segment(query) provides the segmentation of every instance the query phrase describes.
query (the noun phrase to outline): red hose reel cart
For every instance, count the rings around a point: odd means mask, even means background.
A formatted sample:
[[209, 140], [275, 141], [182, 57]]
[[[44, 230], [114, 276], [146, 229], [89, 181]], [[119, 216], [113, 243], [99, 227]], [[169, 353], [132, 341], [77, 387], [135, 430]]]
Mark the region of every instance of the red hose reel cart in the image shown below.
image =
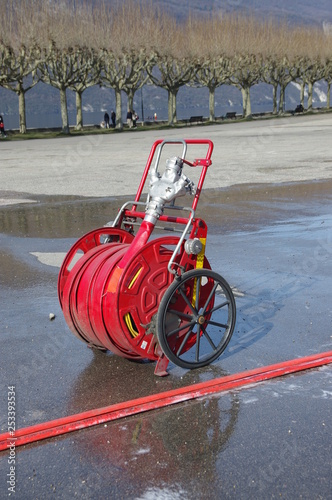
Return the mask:
[[[58, 278], [58, 295], [65, 319], [70, 329], [78, 338], [94, 348], [111, 351], [120, 356], [135, 360], [146, 359], [157, 362], [155, 374], [161, 376], [167, 375], [166, 369], [170, 359], [177, 366], [189, 369], [205, 366], [219, 357], [229, 342], [235, 326], [236, 308], [232, 290], [223, 277], [213, 271], [205, 254], [207, 226], [203, 219], [196, 218], [195, 213], [206, 174], [212, 162], [213, 141], [202, 139], [183, 140], [157, 140], [153, 145], [134, 201], [129, 201], [122, 206], [112, 226], [95, 229], [81, 237], [72, 247], [64, 259]], [[176, 148], [182, 154], [167, 159], [165, 171], [161, 174], [158, 168], [164, 147], [168, 151]], [[198, 146], [206, 151], [206, 156], [189, 162], [186, 158], [188, 145], [192, 150]], [[188, 194], [194, 196], [191, 207], [175, 205], [175, 199]], [[191, 169], [201, 169], [197, 186], [182, 172]], [[151, 236], [155, 229], [164, 229], [168, 235], [159, 237]], [[150, 180], [147, 194], [143, 194], [148, 176]]]

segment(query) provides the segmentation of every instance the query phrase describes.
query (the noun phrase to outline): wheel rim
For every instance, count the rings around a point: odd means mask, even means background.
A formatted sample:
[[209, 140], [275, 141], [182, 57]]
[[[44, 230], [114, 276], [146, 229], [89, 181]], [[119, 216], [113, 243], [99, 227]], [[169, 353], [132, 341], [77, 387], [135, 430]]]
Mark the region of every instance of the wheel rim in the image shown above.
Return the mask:
[[166, 291], [158, 309], [157, 328], [158, 339], [161, 347], [167, 357], [176, 364], [184, 368], [196, 368], [204, 366], [217, 359], [224, 350], [229, 342], [234, 329], [236, 317], [236, 309], [234, 297], [229, 285], [221, 276], [208, 269], [195, 269], [183, 274], [179, 280], [175, 280]]

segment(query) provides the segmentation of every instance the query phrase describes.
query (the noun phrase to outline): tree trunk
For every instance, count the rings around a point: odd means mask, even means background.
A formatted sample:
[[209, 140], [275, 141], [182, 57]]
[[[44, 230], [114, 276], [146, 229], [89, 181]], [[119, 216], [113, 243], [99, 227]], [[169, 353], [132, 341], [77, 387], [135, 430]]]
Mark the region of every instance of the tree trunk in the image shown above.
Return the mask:
[[243, 101], [243, 117], [245, 117], [246, 118], [251, 116], [251, 108], [250, 91], [250, 87], [242, 87], [241, 89]]
[[25, 97], [25, 93], [24, 91], [21, 87], [18, 94], [19, 102], [19, 126], [20, 132], [21, 134], [25, 134], [27, 130], [26, 129], [26, 118]]
[[143, 87], [141, 87], [141, 115], [141, 119], [142, 125], [143, 127], [145, 123], [144, 120], [144, 109], [143, 92]]
[[331, 83], [329, 80], [327, 83], [327, 109], [330, 109], [330, 99], [331, 87]]
[[178, 89], [172, 92], [172, 118], [173, 122], [172, 123], [176, 124], [177, 122], [177, 106], [176, 101], [177, 97]]
[[127, 96], [128, 98], [128, 102], [127, 109], [132, 111], [135, 109], [133, 108], [134, 94], [135, 93], [132, 89], [128, 92]]
[[215, 87], [209, 87], [209, 121], [215, 121]]
[[285, 91], [285, 87], [282, 83], [282, 85], [280, 85], [280, 95], [279, 106], [279, 110], [278, 114], [280, 115], [283, 114], [284, 110], [284, 99]]
[[82, 91], [76, 91], [76, 129], [78, 130], [82, 130], [83, 128], [83, 124], [82, 105]]
[[170, 90], [168, 90], [168, 125], [172, 125], [173, 123], [173, 96]]
[[312, 111], [313, 92], [313, 82], [309, 81], [308, 84], [308, 111]]
[[243, 103], [243, 109], [242, 116], [245, 117], [247, 112], [247, 93], [246, 93], [244, 88], [241, 88], [242, 97]]
[[66, 134], [69, 134], [69, 126], [68, 117], [67, 102], [66, 89], [61, 87], [60, 92], [60, 104], [61, 108], [62, 128], [62, 132]]
[[122, 113], [122, 100], [121, 91], [115, 88], [116, 111], [116, 128], [120, 130], [124, 129], [123, 128]]
[[273, 87], [273, 114], [276, 115], [277, 113], [277, 98], [278, 88], [278, 84], [274, 84]]
[[304, 109], [304, 97], [305, 85], [304, 81], [302, 81], [300, 87], [300, 103], [303, 107]]
[[250, 117], [252, 116], [251, 105], [250, 91], [250, 87], [249, 86], [246, 90], [247, 94], [247, 106], [246, 117]]

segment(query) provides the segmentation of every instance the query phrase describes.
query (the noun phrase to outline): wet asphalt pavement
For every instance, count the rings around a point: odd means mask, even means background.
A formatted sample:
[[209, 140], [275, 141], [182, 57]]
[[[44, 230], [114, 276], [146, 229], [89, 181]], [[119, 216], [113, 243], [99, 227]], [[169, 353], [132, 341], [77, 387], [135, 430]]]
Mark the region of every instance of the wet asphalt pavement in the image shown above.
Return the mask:
[[[197, 212], [208, 223], [207, 255], [213, 270], [223, 275], [234, 289], [237, 303], [237, 322], [231, 342], [222, 356], [210, 366], [189, 372], [170, 364], [168, 378], [154, 377], [154, 363], [135, 363], [108, 353], [93, 352], [71, 334], [65, 322], [57, 298], [57, 277], [62, 257], [79, 236], [113, 219], [123, 199], [119, 197], [83, 199], [76, 195], [38, 196], [38, 203], [15, 204], [0, 207], [1, 393], [1, 433], [7, 430], [7, 408], [8, 386], [15, 386], [17, 428], [206, 380], [308, 355], [332, 350], [331, 265], [332, 243], [332, 179], [319, 179], [284, 183], [242, 184], [203, 191]], [[332, 366], [321, 368], [136, 416], [16, 449], [16, 497], [24, 499], [67, 498], [203, 499], [238, 498], [332, 499]], [[0, 451], [0, 498], [8, 497], [9, 454]], [[49, 319], [50, 312], [56, 315], [54, 321]]]

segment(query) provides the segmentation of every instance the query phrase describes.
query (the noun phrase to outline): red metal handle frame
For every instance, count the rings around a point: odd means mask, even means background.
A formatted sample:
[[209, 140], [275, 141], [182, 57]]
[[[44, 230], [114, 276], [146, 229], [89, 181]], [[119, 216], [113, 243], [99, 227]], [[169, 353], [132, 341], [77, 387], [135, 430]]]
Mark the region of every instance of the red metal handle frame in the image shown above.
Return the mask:
[[[184, 225], [188, 223], [189, 218], [173, 216], [169, 215], [161, 215], [158, 220], [164, 222], [178, 224], [182, 224]], [[147, 213], [143, 212], [137, 212], [134, 210], [127, 210], [127, 208], [124, 212], [124, 216], [127, 217], [132, 217], [139, 218], [143, 220]], [[123, 221], [129, 225], [131, 221], [125, 222], [127, 221]]]
[[[201, 166], [202, 168], [201, 174], [198, 183], [195, 196], [192, 205], [192, 209], [196, 210], [200, 195], [207, 171], [208, 167], [212, 164], [211, 158], [214, 146], [213, 142], [208, 139], [184, 139], [184, 142], [188, 145], [193, 145], [206, 144], [208, 148], [206, 155], [204, 159], [196, 159], [192, 164], [185, 159], [185, 163], [192, 167]], [[168, 143], [164, 140], [159, 138], [153, 145], [150, 152], [137, 192], [135, 199], [135, 201], [140, 201], [142, 193], [157, 147], [163, 142]], [[170, 141], [170, 144], [182, 144], [182, 141]], [[131, 210], [135, 212], [136, 206], [134, 205]]]

